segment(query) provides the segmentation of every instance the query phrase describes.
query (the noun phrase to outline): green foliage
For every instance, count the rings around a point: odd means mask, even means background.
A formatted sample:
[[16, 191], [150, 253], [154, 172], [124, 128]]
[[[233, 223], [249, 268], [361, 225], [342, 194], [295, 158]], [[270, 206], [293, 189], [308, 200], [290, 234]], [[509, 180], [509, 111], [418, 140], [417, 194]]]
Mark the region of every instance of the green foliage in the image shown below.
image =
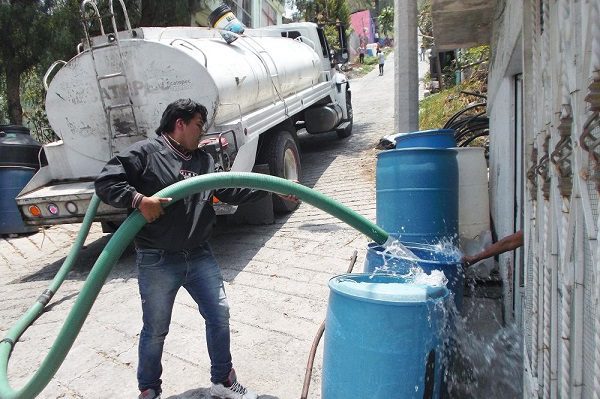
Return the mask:
[[23, 70], [32, 67], [40, 58], [40, 51], [46, 47], [51, 33], [48, 27], [48, 8], [44, 2], [32, 0], [23, 0], [10, 3], [0, 3], [0, 35], [2, 39], [0, 43], [0, 65], [4, 68], [10, 67]]
[[490, 58], [490, 49], [489, 45], [480, 46], [471, 48], [459, 51], [458, 63], [459, 67], [471, 64], [485, 60]]
[[375, 9], [376, 7], [376, 1], [374, 0], [347, 0], [349, 10], [352, 13], [363, 10], [370, 9]]
[[38, 141], [43, 144], [55, 141], [57, 137], [50, 127], [44, 107], [45, 97], [40, 70], [34, 69], [24, 75], [22, 82], [21, 99], [23, 107], [23, 114], [32, 135]]
[[345, 0], [296, 0], [295, 3], [298, 13], [297, 18], [324, 25], [330, 25], [339, 22], [348, 27], [350, 26], [350, 13], [347, 1]]
[[394, 23], [394, 8], [388, 6], [381, 11], [379, 16], [377, 17], [380, 29], [384, 36], [388, 37], [388, 33], [393, 33]]
[[[168, 1], [160, 0], [143, 0], [141, 3], [141, 14], [139, 22], [140, 26], [158, 26], [162, 27], [171, 26], [189, 26], [191, 15], [190, 2], [187, 0], [172, 0]], [[225, 1], [225, 3], [230, 4], [232, 7], [236, 7], [229, 1]]]
[[0, 73], [0, 124], [8, 124], [9, 120], [7, 110], [7, 100], [5, 95], [6, 91], [6, 88], [4, 74]]
[[375, 56], [365, 56], [364, 60], [364, 64], [367, 65], [378, 65], [378, 58]]
[[473, 102], [474, 97], [461, 93], [461, 91], [478, 92], [485, 92], [485, 83], [477, 80], [466, 82], [431, 95], [420, 101], [419, 108], [419, 130], [438, 129], [443, 127], [450, 117]]
[[338, 49], [341, 47], [340, 46], [337, 27], [334, 25], [328, 25], [324, 26], [324, 33], [328, 43], [329, 43], [330, 47], [334, 49]]
[[434, 43], [433, 38], [433, 27], [431, 13], [431, 0], [425, 0], [422, 6], [418, 12], [417, 26], [422, 36], [422, 43], [426, 48], [432, 47]]

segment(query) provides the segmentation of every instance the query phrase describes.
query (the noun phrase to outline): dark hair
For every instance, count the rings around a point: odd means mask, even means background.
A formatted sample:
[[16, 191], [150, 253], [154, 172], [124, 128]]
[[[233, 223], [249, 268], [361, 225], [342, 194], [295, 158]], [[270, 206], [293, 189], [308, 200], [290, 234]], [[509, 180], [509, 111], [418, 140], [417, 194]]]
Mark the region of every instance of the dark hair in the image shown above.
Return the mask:
[[201, 115], [202, 120], [206, 123], [207, 119], [207, 111], [206, 107], [190, 99], [179, 99], [168, 105], [162, 115], [159, 127], [155, 130], [158, 136], [164, 132], [168, 133], [173, 131], [175, 127], [175, 122], [180, 118], [184, 120], [187, 124], [197, 113]]

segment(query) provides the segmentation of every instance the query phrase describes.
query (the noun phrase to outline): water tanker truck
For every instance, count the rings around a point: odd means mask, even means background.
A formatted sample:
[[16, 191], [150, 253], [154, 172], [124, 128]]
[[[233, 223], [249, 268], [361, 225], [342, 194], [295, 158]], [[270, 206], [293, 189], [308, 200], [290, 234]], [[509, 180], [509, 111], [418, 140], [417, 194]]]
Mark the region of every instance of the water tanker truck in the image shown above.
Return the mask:
[[[206, 106], [209, 112], [206, 140], [201, 143], [214, 158], [218, 171], [251, 171], [259, 164], [273, 175], [295, 180], [300, 177], [301, 167], [296, 133], [301, 128], [312, 134], [335, 131], [340, 138], [350, 136], [352, 128], [351, 92], [348, 81], [331, 60], [330, 49], [322, 28], [312, 23], [294, 23], [247, 30], [231, 43], [226, 42], [218, 29], [197, 27], [131, 28], [124, 8], [125, 29], [106, 34], [98, 16], [99, 35], [91, 36], [86, 29], [86, 36], [72, 60], [55, 62], [45, 75], [47, 117], [51, 126], [60, 139], [43, 146], [48, 164], [40, 169], [15, 199], [27, 225], [48, 225], [81, 222], [93, 193], [93, 181], [107, 161], [134, 142], [154, 135], [163, 111], [168, 104], [179, 98], [190, 98]], [[101, 204], [95, 219], [107, 225], [123, 220], [126, 212]], [[294, 206], [274, 196], [274, 205], [281, 210]], [[224, 206], [217, 209], [217, 213], [229, 213], [235, 210]], [[94, 3], [88, 0], [81, 7], [91, 6], [98, 14]]]

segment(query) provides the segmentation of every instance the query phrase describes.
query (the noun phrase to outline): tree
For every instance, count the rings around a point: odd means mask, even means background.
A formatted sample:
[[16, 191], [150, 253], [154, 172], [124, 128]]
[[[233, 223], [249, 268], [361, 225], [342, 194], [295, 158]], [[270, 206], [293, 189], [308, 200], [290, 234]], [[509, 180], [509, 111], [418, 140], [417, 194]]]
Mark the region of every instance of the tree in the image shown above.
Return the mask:
[[426, 0], [421, 4], [421, 8], [419, 10], [417, 23], [419, 31], [422, 36], [422, 44], [426, 47], [432, 47], [434, 43], [433, 32], [433, 27], [431, 13], [431, 0]]
[[350, 21], [350, 14], [347, 2], [346, 0], [296, 0], [295, 4], [298, 11], [298, 18], [324, 25], [326, 24], [330, 25], [339, 22], [348, 26]]
[[378, 22], [382, 33], [387, 37], [389, 32], [393, 33], [394, 21], [394, 11], [393, 7], [388, 6], [382, 10], [378, 18]]
[[328, 42], [333, 49], [340, 49], [339, 39], [337, 35], [337, 31], [336, 24], [339, 23], [343, 24], [347, 27], [346, 34], [349, 34], [350, 22], [350, 15], [347, 0], [295, 0], [295, 5], [298, 11], [293, 20], [298, 20], [303, 19], [307, 21], [314, 22], [324, 27], [324, 31]]
[[13, 124], [21, 124], [23, 116], [20, 91], [22, 74], [30, 70], [43, 58], [43, 54], [48, 44], [48, 39], [51, 35], [48, 22], [51, 1], [21, 0], [17, 1], [0, 3], [0, 45], [0, 68], [5, 80], [7, 110], [9, 122]]
[[189, 26], [191, 21], [192, 9], [194, 2], [190, 0], [172, 0], [168, 1], [160, 0], [143, 0], [141, 3], [141, 14], [139, 26], [159, 26], [163, 27], [170, 26]]

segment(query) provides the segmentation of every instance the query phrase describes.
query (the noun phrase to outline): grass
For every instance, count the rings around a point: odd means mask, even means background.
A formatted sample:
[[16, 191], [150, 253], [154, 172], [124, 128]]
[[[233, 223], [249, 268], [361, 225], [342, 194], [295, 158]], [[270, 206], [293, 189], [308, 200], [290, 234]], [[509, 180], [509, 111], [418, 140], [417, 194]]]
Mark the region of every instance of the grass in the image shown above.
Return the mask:
[[486, 100], [462, 93], [460, 91], [466, 91], [478, 93], [485, 93], [485, 83], [480, 81], [469, 81], [431, 95], [420, 101], [419, 108], [419, 130], [437, 129], [442, 128], [447, 121], [457, 112], [471, 104]]

